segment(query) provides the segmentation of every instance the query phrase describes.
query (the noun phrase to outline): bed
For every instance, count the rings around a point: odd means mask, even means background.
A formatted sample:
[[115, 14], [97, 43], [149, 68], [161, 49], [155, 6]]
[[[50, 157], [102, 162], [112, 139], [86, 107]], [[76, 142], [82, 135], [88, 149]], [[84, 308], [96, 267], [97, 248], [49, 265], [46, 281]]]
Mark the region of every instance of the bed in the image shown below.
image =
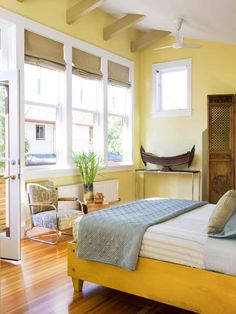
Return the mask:
[[[136, 270], [131, 271], [107, 264], [82, 259], [77, 257], [76, 229], [79, 225], [79, 221], [75, 222], [74, 234], [76, 240], [68, 244], [68, 273], [72, 278], [75, 291], [82, 291], [83, 281], [93, 282], [104, 286], [175, 306], [198, 313], [220, 314], [223, 313], [232, 314], [236, 313], [236, 275], [232, 269], [228, 269], [224, 264], [219, 265], [213, 262], [206, 266], [215, 271], [210, 271], [205, 269], [204, 260], [204, 248], [207, 239], [206, 230], [206, 224], [215, 205], [209, 204], [188, 213], [187, 213], [168, 221], [148, 228], [144, 236]], [[222, 241], [226, 240], [213, 239], [216, 243], [217, 250], [224, 250], [223, 261], [228, 251], [232, 251], [232, 247], [236, 249], [236, 240], [232, 240], [229, 246], [225, 245], [222, 248]], [[154, 239], [156, 236], [160, 239], [156, 246]], [[184, 231], [177, 227], [180, 225], [184, 226]], [[229, 274], [219, 273], [225, 272]], [[233, 265], [234, 259], [231, 262]], [[199, 236], [196, 237], [197, 232]]]

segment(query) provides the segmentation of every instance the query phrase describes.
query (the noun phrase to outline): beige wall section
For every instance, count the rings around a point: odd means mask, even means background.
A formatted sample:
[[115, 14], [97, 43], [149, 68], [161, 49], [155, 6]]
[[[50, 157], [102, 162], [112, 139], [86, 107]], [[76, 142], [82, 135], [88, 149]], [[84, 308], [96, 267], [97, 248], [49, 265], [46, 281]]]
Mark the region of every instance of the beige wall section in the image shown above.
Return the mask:
[[[136, 39], [139, 34], [140, 33], [132, 29], [127, 30], [117, 35], [108, 41], [103, 41], [103, 27], [108, 25], [115, 20], [113, 17], [98, 9], [95, 10], [87, 15], [82, 17], [77, 21], [71, 25], [66, 24], [66, 9], [73, 6], [78, 0], [49, 0], [45, 1], [39, 0], [26, 0], [21, 3], [15, 0], [0, 0], [0, 6], [11, 11], [21, 15], [59, 31], [104, 49], [135, 62], [135, 85], [138, 86], [139, 70], [139, 53], [130, 53], [130, 42]], [[121, 172], [117, 172], [109, 173], [97, 176], [96, 180], [104, 180], [114, 178], [119, 179], [120, 193], [121, 201], [126, 201], [134, 199], [134, 171], [123, 171]], [[138, 114], [139, 106], [139, 89], [135, 88], [135, 100], [134, 105], [135, 109], [134, 120], [135, 127], [134, 134], [134, 146], [136, 149], [134, 154], [135, 158], [135, 163], [137, 163], [139, 158], [137, 151], [139, 144]], [[57, 185], [61, 185], [72, 184], [80, 182], [80, 176], [67, 176], [69, 177], [55, 178], [51, 180]]]
[[[236, 45], [230, 45], [219, 43], [212, 43], [204, 41], [190, 41], [202, 44], [202, 48], [198, 49], [167, 49], [156, 51], [152, 49], [158, 45], [153, 45], [147, 49], [142, 51], [140, 57], [140, 75], [143, 79], [140, 85], [141, 95], [141, 107], [140, 112], [141, 122], [140, 129], [141, 135], [140, 142], [147, 150], [162, 156], [175, 155], [185, 152], [191, 149], [194, 143], [196, 146], [196, 154], [191, 169], [198, 169], [202, 171], [203, 183], [203, 195], [206, 199], [207, 191], [207, 183], [206, 144], [207, 112], [207, 95], [211, 94], [232, 93], [236, 93]], [[151, 115], [152, 105], [152, 64], [157, 63], [181, 59], [192, 58], [192, 115], [188, 117], [154, 117]], [[190, 182], [187, 178], [174, 179], [169, 176], [169, 179], [158, 181], [153, 178], [149, 180], [149, 190], [153, 191], [156, 180], [157, 192], [162, 196], [163, 191], [167, 195], [189, 197], [188, 189]], [[170, 37], [160, 42], [159, 46], [170, 43], [171, 39]]]

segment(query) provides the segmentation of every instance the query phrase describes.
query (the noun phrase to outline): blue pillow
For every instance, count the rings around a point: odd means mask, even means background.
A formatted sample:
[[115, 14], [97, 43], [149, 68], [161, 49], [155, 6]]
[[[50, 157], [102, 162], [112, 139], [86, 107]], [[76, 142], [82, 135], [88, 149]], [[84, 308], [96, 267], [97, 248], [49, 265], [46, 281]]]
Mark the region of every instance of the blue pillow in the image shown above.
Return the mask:
[[209, 237], [220, 238], [236, 238], [236, 213], [234, 213], [230, 218], [226, 224], [225, 223], [224, 229], [219, 233], [213, 234], [209, 234], [208, 233]]

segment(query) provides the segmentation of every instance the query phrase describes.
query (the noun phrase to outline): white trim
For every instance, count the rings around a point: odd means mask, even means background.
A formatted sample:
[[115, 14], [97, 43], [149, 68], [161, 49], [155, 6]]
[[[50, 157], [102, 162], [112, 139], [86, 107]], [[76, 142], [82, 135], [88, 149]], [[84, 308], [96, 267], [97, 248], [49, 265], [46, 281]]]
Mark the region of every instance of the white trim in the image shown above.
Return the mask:
[[[43, 167], [39, 166], [35, 166], [34, 168], [29, 166], [30, 167], [28, 167], [24, 169], [24, 173], [21, 174], [22, 179], [25, 180], [42, 179], [51, 178], [62, 177], [77, 176], [79, 175], [79, 171], [76, 167], [72, 168], [63, 168], [59, 169], [52, 166], [47, 166]], [[113, 172], [128, 171], [134, 170], [134, 165], [129, 164], [131, 165], [126, 165], [108, 166], [100, 170], [98, 174], [104, 174]]]
[[81, 107], [81, 109], [77, 107], [72, 107], [72, 111], [82, 112], [86, 113], [90, 113], [96, 115], [97, 114], [97, 110], [83, 109]]
[[[66, 129], [67, 135], [66, 134], [62, 134], [62, 138], [64, 143], [64, 147], [66, 147], [66, 150], [64, 152], [60, 152], [60, 156], [65, 160], [65, 166], [69, 167], [71, 165], [72, 161], [71, 150], [72, 152], [72, 46], [68, 43], [66, 44], [64, 48], [65, 58], [66, 63], [67, 63], [65, 75], [66, 84], [66, 88], [64, 98], [64, 105], [62, 109], [62, 117], [64, 116], [64, 119], [62, 118], [62, 123], [64, 123], [64, 129]], [[61, 149], [63, 149], [62, 146]]]
[[[21, 255], [20, 250], [20, 194], [19, 190], [20, 186], [19, 175], [19, 166], [18, 162], [20, 153], [19, 149], [19, 70], [0, 71], [0, 81], [9, 81], [9, 113], [7, 118], [7, 122], [5, 126], [6, 130], [6, 140], [5, 147], [6, 157], [8, 153], [11, 161], [5, 170], [5, 176], [15, 176], [15, 179], [10, 178], [6, 179], [6, 192], [8, 195], [6, 198], [9, 209], [9, 218], [10, 236], [0, 238], [0, 258], [19, 260]], [[9, 190], [7, 187], [9, 181]]]
[[30, 101], [25, 100], [25, 105], [40, 107], [52, 108], [56, 109], [60, 107], [59, 104], [53, 104], [45, 103]]
[[[191, 116], [192, 111], [191, 100], [191, 95], [192, 87], [191, 83], [192, 79], [191, 80], [192, 70], [192, 58], [182, 59], [174, 61], [160, 63], [152, 65], [152, 110], [151, 115], [155, 117], [186, 116]], [[184, 68], [187, 67], [187, 109], [169, 110], [163, 110], [161, 104], [161, 84], [158, 80], [157, 72], [163, 73], [177, 71]]]
[[168, 110], [162, 111], [152, 111], [152, 113], [151, 113], [153, 117], [167, 117], [174, 116], [172, 117], [177, 116], [191, 116], [192, 112], [192, 110], [190, 109], [180, 109], [178, 110], [170, 110], [166, 111]]

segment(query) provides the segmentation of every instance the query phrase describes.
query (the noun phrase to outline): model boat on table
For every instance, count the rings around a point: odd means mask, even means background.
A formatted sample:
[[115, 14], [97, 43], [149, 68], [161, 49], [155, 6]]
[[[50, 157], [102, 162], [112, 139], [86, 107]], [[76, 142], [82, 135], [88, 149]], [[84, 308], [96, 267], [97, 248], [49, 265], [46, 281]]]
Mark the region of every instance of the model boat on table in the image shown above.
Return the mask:
[[188, 168], [191, 165], [194, 157], [195, 149], [195, 145], [194, 145], [191, 150], [183, 154], [175, 156], [165, 157], [160, 157], [156, 155], [149, 152], [146, 152], [142, 145], [140, 151], [141, 157], [144, 164], [150, 163], [158, 165], [160, 165], [164, 168], [161, 169], [164, 171], [172, 171], [171, 166], [175, 166], [184, 164], [188, 164]]

